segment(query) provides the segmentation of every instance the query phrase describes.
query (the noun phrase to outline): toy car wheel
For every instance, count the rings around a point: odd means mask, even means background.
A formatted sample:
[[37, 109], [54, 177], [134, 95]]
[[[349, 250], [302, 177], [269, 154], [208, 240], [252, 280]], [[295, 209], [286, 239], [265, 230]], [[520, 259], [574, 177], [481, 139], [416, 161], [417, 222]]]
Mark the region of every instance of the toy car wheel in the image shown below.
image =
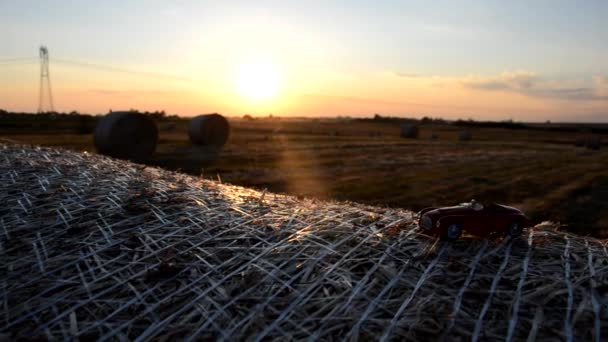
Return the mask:
[[518, 237], [522, 232], [522, 227], [520, 223], [518, 222], [514, 222], [509, 226], [508, 231], [508, 235], [512, 237]]
[[460, 225], [456, 224], [452, 224], [447, 227], [447, 228], [443, 236], [443, 240], [453, 241], [458, 239], [462, 233], [462, 229]]

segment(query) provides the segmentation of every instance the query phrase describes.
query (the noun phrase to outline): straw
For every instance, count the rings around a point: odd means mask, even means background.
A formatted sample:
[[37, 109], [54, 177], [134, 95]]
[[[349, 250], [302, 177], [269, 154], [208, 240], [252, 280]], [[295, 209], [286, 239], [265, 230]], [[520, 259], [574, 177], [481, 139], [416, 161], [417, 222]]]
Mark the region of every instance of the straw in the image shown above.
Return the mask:
[[463, 237], [452, 243], [439, 241], [416, 227], [417, 216], [412, 211], [293, 197], [248, 189], [100, 156], [49, 148], [2, 144], [0, 148], [0, 287], [0, 336], [10, 339], [187, 340], [215, 339], [226, 340], [308, 339], [313, 340], [429, 340], [548, 339], [600, 341], [608, 328], [607, 310], [608, 260], [606, 241], [561, 232], [558, 225], [547, 222], [525, 230], [520, 239]]

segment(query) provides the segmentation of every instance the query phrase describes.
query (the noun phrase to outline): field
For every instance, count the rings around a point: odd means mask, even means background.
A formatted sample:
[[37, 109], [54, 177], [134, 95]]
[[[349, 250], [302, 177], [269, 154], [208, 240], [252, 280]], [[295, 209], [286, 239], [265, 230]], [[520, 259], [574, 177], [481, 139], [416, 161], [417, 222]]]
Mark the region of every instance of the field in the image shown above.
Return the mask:
[[[417, 210], [430, 206], [449, 205], [472, 199], [513, 205], [524, 210], [537, 222], [548, 220], [563, 223], [564, 228], [581, 234], [608, 237], [608, 172], [606, 168], [608, 153], [605, 149], [591, 150], [575, 146], [577, 140], [589, 136], [593, 126], [570, 126], [563, 130], [557, 125], [529, 125], [517, 128], [485, 127], [461, 127], [452, 124], [430, 123], [421, 125], [419, 139], [400, 138], [400, 124], [387, 120], [261, 118], [252, 120], [230, 118], [232, 129], [229, 142], [221, 151], [190, 145], [186, 131], [188, 120], [164, 119], [158, 121], [160, 139], [155, 156], [145, 163], [229, 183], [319, 199], [333, 199]], [[63, 147], [94, 152], [91, 132], [58, 119], [39, 125], [13, 123], [0, 128], [0, 139], [11, 142]], [[458, 141], [458, 133], [465, 129], [472, 132], [474, 138], [468, 142]]]

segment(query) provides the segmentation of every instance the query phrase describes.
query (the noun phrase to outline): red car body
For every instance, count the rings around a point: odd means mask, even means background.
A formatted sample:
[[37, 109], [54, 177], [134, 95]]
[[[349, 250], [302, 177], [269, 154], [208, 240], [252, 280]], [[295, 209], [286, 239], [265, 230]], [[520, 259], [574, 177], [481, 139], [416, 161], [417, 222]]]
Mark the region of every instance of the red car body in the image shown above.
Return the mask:
[[463, 231], [473, 235], [487, 235], [493, 233], [501, 233], [515, 237], [521, 234], [522, 228], [531, 226], [531, 220], [520, 210], [512, 207], [496, 204], [492, 204], [485, 206], [480, 203], [475, 201], [471, 201], [456, 206], [439, 208], [429, 208], [423, 209], [420, 213], [419, 225], [428, 235], [438, 235], [447, 240], [454, 240], [458, 239]]

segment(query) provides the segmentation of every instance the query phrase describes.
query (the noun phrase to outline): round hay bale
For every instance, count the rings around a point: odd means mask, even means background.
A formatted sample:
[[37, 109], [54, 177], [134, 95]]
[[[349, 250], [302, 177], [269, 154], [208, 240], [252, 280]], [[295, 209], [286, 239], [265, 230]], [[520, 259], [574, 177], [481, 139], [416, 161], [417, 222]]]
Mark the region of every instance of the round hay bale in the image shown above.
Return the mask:
[[595, 135], [590, 137], [586, 140], [586, 147], [589, 149], [594, 150], [598, 150], [600, 149], [602, 144], [600, 136]]
[[430, 137], [430, 140], [437, 140], [439, 137], [440, 136], [436, 133], [432, 133]]
[[461, 131], [459, 134], [459, 140], [462, 141], [468, 141], [472, 140], [472, 133], [469, 131]]
[[419, 129], [418, 126], [411, 124], [403, 124], [401, 128], [401, 137], [406, 138], [414, 138], [412, 139], [418, 138], [419, 133]]
[[94, 134], [94, 144], [98, 153], [117, 158], [133, 160], [143, 160], [151, 157], [155, 150], [158, 140], [158, 130], [154, 121], [149, 117], [143, 114], [132, 112], [111, 112], [103, 117], [96, 126]]
[[224, 146], [228, 139], [230, 132], [230, 126], [227, 120], [222, 115], [215, 113], [212, 114], [200, 115], [193, 118], [190, 123], [189, 132], [190, 141], [195, 144], [204, 145], [212, 145], [218, 147]]

